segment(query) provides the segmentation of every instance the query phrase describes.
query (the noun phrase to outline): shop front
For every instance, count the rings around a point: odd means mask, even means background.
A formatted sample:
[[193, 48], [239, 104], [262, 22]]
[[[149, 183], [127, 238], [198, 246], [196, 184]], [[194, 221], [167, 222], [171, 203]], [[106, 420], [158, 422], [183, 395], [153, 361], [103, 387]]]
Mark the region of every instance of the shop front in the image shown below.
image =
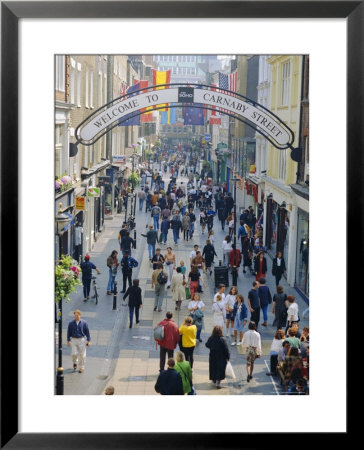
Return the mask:
[[283, 257], [287, 258], [288, 252], [290, 221], [290, 213], [286, 208], [286, 201], [280, 204], [271, 198], [269, 198], [267, 202], [267, 217], [266, 246], [271, 257], [275, 257], [278, 251], [282, 253]]
[[[55, 259], [57, 260], [62, 254], [66, 255], [72, 253], [73, 243], [73, 235], [75, 220], [73, 213], [74, 213], [74, 188], [71, 188], [66, 191], [59, 193], [55, 197], [55, 207], [54, 211], [55, 219]], [[68, 223], [61, 229], [63, 230], [58, 230], [57, 225], [57, 215], [61, 213], [66, 214], [70, 219]]]
[[297, 235], [296, 258], [296, 262], [295, 285], [305, 296], [309, 297], [309, 214], [305, 211], [298, 208], [297, 221]]
[[278, 185], [265, 177], [264, 208], [263, 216], [264, 230], [264, 244], [267, 248], [269, 255], [274, 258], [277, 252], [281, 252], [288, 266], [289, 258], [291, 263], [294, 255], [290, 254], [289, 248], [294, 235], [290, 236], [295, 227], [292, 221], [294, 218], [293, 206], [294, 202], [290, 188], [285, 186]]

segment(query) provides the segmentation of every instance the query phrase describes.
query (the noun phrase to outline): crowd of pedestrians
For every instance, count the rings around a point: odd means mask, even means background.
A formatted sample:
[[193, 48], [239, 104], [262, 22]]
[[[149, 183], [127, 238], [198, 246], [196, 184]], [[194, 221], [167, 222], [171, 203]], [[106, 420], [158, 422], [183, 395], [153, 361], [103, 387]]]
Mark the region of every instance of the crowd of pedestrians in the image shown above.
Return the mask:
[[[272, 295], [265, 281], [268, 268], [262, 241], [262, 224], [258, 224], [252, 208], [245, 210], [239, 217], [240, 222], [236, 229], [240, 249], [232, 243], [236, 218], [233, 211], [234, 201], [225, 184], [217, 187], [207, 170], [197, 176], [185, 154], [176, 152], [163, 167], [164, 172], [171, 171], [170, 183], [164, 183], [162, 170], [152, 173], [150, 188], [142, 172], [142, 184], [138, 193], [139, 209], [149, 214], [152, 222], [141, 236], [146, 238], [150, 267], [151, 286], [154, 291], [154, 312], [161, 313], [167, 290], [171, 290], [176, 312], [181, 310], [183, 300], [188, 300], [185, 317], [180, 325], [174, 322], [173, 311], [168, 311], [154, 330], [154, 338], [160, 349], [159, 374], [155, 387], [156, 392], [165, 395], [197, 394], [193, 382], [194, 349], [202, 342], [201, 332], [204, 327], [204, 313], [208, 307], [213, 314], [212, 330], [205, 345], [209, 350], [209, 378], [218, 390], [226, 376], [226, 368], [230, 360], [230, 346], [241, 346], [245, 349], [247, 377], [247, 383], [253, 378], [254, 362], [262, 353], [259, 327], [262, 314], [263, 318], [262, 327], [268, 327], [268, 311], [270, 304], [275, 318], [274, 325], [277, 329], [270, 353], [270, 372], [266, 375], [275, 376], [281, 371], [287, 393], [308, 393], [308, 329], [298, 336], [299, 311], [293, 296], [286, 296], [279, 282], [286, 269], [283, 253], [278, 252], [273, 262], [272, 273], [276, 281], [276, 292]], [[111, 296], [119, 266], [123, 278], [123, 301], [128, 300], [129, 312], [129, 327], [132, 328], [134, 319], [139, 323], [139, 311], [143, 303], [138, 279], [133, 278], [133, 270], [139, 263], [131, 255], [137, 244], [131, 236], [127, 224], [123, 224], [118, 236], [121, 257], [119, 262], [117, 250], [113, 250], [106, 262], [110, 274], [106, 293]], [[256, 277], [246, 297], [233, 285], [225, 295], [226, 286], [221, 284], [213, 299], [200, 299], [206, 287], [205, 276], [212, 276], [214, 261], [217, 257], [213, 223], [216, 216], [222, 229], [228, 231], [221, 245], [224, 265], [237, 270], [242, 266], [242, 273], [246, 274], [247, 270]], [[178, 261], [172, 247], [166, 245], [171, 234], [176, 249], [180, 243], [193, 240], [196, 225], [200, 225], [201, 235], [205, 234], [207, 227], [207, 237], [202, 249], [196, 243], [186, 266], [184, 261]], [[186, 175], [188, 183], [177, 182], [178, 173]], [[84, 285], [85, 298], [88, 299], [89, 287], [88, 280]]]

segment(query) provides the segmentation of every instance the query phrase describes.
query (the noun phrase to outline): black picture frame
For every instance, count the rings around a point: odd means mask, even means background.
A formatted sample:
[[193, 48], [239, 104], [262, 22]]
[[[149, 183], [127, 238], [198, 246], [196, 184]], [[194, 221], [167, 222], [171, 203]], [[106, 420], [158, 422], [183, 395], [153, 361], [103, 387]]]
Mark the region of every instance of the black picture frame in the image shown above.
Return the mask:
[[[354, 203], [353, 198], [361, 199], [363, 195], [362, 176], [364, 136], [364, 115], [363, 110], [364, 86], [364, 1], [199, 1], [186, 3], [182, 1], [168, 2], [168, 9], [165, 2], [151, 1], [140, 2], [120, 1], [110, 2], [92, 1], [84, 8], [85, 2], [37, 1], [17, 2], [1, 2], [1, 276], [1, 443], [1, 448], [12, 449], [118, 448], [122, 449], [151, 448], [205, 448], [257, 448], [263, 441], [254, 434], [245, 434], [242, 440], [240, 433], [232, 433], [227, 439], [224, 433], [196, 433], [188, 438], [187, 445], [185, 438], [177, 439], [176, 434], [164, 433], [75, 433], [18, 433], [18, 409], [19, 395], [15, 388], [18, 381], [18, 358], [16, 337], [19, 330], [13, 323], [9, 329], [9, 317], [18, 317], [18, 279], [14, 264], [9, 264], [9, 255], [17, 255], [19, 250], [18, 241], [18, 112], [19, 51], [18, 24], [20, 18], [51, 19], [56, 18], [244, 18], [347, 18], [347, 73], [348, 77], [347, 98], [347, 218], [350, 228], [347, 238], [348, 248], [362, 248], [362, 237], [363, 221], [360, 201]], [[354, 284], [354, 271], [347, 272], [347, 286]], [[5, 343], [9, 334], [13, 335], [11, 348]], [[349, 434], [344, 433], [334, 438], [336, 442]], [[263, 440], [271, 438], [266, 433]], [[181, 432], [189, 431], [181, 426]]]

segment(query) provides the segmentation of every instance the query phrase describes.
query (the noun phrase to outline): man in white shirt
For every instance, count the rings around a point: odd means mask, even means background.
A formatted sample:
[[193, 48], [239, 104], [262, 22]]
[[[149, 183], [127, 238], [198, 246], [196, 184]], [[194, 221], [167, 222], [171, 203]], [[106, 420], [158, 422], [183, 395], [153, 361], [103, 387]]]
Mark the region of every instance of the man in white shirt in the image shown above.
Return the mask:
[[246, 348], [246, 355], [247, 377], [247, 383], [254, 377], [252, 375], [254, 367], [254, 363], [255, 359], [260, 357], [262, 352], [261, 349], [261, 339], [260, 335], [256, 330], [256, 326], [255, 322], [250, 322], [248, 326], [248, 331], [244, 334], [243, 338], [242, 343], [243, 348]]
[[196, 256], [196, 254], [198, 250], [198, 245], [196, 245], [198, 244], [194, 245], [194, 250], [190, 252], [190, 265], [192, 265], [192, 261]]

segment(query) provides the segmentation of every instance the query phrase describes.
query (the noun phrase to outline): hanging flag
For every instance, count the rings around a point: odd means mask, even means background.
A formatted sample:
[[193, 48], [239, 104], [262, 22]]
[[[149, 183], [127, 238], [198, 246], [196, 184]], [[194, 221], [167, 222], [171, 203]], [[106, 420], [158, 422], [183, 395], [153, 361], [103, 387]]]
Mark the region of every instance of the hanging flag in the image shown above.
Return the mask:
[[257, 231], [259, 226], [262, 226], [263, 224], [263, 212], [262, 212], [257, 222], [256, 221], [255, 231]]
[[[230, 90], [236, 92], [237, 86], [237, 71], [233, 72], [235, 73], [229, 74], [224, 74], [220, 72], [219, 73], [219, 88], [223, 90], [226, 89], [226, 90]], [[230, 113], [231, 112], [227, 110], [222, 108], [219, 108], [219, 110], [226, 113]], [[227, 94], [232, 95], [232, 94], [228, 92], [224, 92]]]
[[[176, 119], [176, 107], [170, 107], [168, 111], [168, 124], [176, 124], [177, 120]], [[174, 103], [172, 103], [171, 106], [176, 104]]]
[[[153, 107], [148, 107], [150, 108], [144, 108], [140, 110], [142, 113], [140, 117], [140, 122], [145, 123], [152, 122], [153, 120], [153, 114], [152, 116]], [[146, 89], [142, 91], [142, 93], [147, 92], [146, 88], [148, 87], [148, 80], [141, 80], [139, 81], [135, 79], [134, 81], [134, 85], [138, 83], [139, 83], [139, 89]], [[149, 113], [147, 112], [150, 111]]]
[[126, 95], [126, 90], [127, 92], [128, 87], [126, 82], [122, 81], [120, 85], [120, 96], [122, 96]]
[[[213, 111], [211, 113], [212, 116], [216, 116], [217, 115], [216, 112], [216, 107], [214, 106], [212, 107]], [[211, 86], [213, 86], [212, 91], [214, 91], [215, 93], [216, 89], [216, 84], [212, 83]]]
[[185, 107], [184, 110], [184, 125], [204, 125], [204, 117], [203, 110], [201, 109], [203, 105], [201, 104], [196, 104], [196, 106], [201, 106], [201, 108], [195, 107]]
[[[153, 85], [159, 85], [170, 84], [171, 70], [163, 71], [158, 71], [154, 69], [153, 70]], [[155, 88], [156, 90], [169, 88], [167, 87], [169, 86], [164, 86], [159, 88]], [[166, 111], [165, 107], [158, 110], [161, 111]], [[163, 106], [167, 106], [167, 104], [160, 104], [162, 105], [158, 105], [158, 107]]]
[[160, 124], [163, 125], [167, 124], [168, 122], [168, 111], [162, 111], [160, 114]]
[[[123, 117], [123, 118], [119, 120], [119, 126], [129, 126], [140, 125], [140, 115], [137, 115], [129, 119], [127, 118], [131, 115], [127, 115]], [[140, 89], [140, 85], [139, 82], [135, 84], [134, 85], [134, 86], [129, 87], [126, 91], [127, 94], [130, 94]]]

